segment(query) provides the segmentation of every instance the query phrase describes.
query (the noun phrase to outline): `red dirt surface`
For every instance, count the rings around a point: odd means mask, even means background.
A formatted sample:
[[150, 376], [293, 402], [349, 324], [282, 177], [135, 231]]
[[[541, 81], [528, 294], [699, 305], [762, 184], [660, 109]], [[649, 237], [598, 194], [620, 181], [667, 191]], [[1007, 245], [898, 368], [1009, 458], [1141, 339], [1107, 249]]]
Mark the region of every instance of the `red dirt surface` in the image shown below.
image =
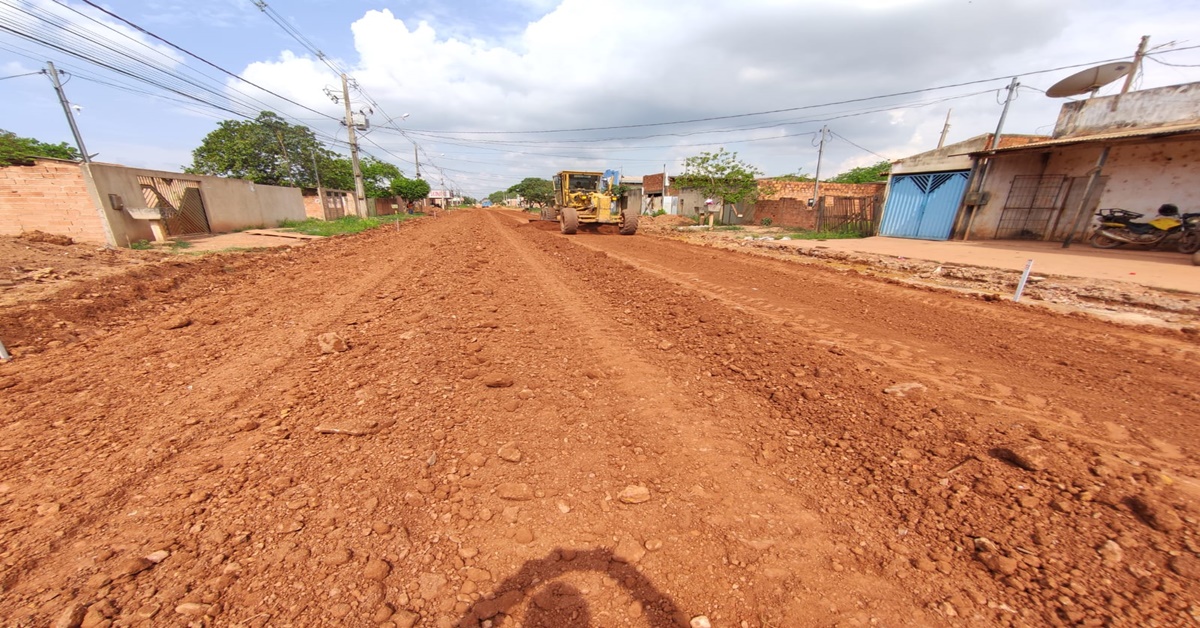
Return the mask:
[[1200, 611], [1197, 479], [1200, 475], [1200, 341], [1180, 332], [1126, 328], [1092, 319], [896, 284], [858, 274], [704, 248], [647, 236], [561, 235], [526, 224], [516, 212], [466, 211], [281, 251], [172, 260], [67, 289], [55, 298], [0, 307], [0, 334], [18, 357], [0, 369], [0, 614], [9, 625], [434, 626], [684, 626], [702, 614], [715, 626], [1000, 625], [1193, 625]]

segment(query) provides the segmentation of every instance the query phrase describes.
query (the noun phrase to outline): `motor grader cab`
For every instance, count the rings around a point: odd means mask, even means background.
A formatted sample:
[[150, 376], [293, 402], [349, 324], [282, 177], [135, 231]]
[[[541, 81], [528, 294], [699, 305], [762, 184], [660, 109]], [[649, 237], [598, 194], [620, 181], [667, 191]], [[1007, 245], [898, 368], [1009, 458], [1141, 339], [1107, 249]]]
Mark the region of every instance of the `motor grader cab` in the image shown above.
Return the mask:
[[606, 224], [616, 224], [621, 235], [631, 235], [636, 233], [638, 222], [638, 208], [620, 208], [620, 204], [613, 194], [613, 190], [619, 183], [619, 173], [613, 171], [603, 172], [563, 171], [555, 175], [553, 181], [555, 197], [554, 206], [543, 210], [542, 220], [558, 220], [562, 234], [574, 234], [582, 226]]

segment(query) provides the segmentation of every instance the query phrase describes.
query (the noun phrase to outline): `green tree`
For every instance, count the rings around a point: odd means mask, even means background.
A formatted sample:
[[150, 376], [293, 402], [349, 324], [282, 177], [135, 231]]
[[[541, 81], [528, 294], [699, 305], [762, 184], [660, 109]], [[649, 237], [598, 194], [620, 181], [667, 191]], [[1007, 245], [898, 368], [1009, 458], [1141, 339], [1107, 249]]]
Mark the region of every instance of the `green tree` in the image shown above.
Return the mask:
[[815, 178], [813, 176], [800, 172], [791, 174], [787, 174], [774, 177], [771, 177], [771, 180], [785, 182], [814, 182]]
[[79, 160], [81, 157], [77, 149], [65, 143], [53, 144], [45, 143], [33, 138], [18, 137], [15, 133], [0, 129], [0, 165], [32, 165], [34, 158], [43, 157], [67, 160]]
[[533, 177], [529, 177], [524, 179], [519, 183], [508, 188], [507, 192], [518, 194], [530, 205], [546, 206], [554, 202], [554, 192], [553, 183], [549, 180]]
[[891, 162], [884, 160], [872, 165], [854, 168], [839, 174], [827, 180], [828, 182], [839, 183], [866, 183], [881, 182], [886, 180], [891, 168]]
[[370, 157], [360, 159], [360, 168], [363, 176], [365, 193], [368, 198], [376, 198], [393, 196], [391, 190], [393, 182], [403, 177], [399, 168], [392, 164]]
[[493, 204], [498, 205], [502, 204], [507, 198], [509, 192], [501, 190], [492, 193], [488, 195], [487, 199], [491, 201]]
[[722, 148], [714, 153], [707, 151], [695, 156], [687, 158], [684, 163], [684, 173], [673, 178], [672, 185], [681, 188], [690, 188], [698, 190], [707, 197], [718, 200], [725, 204], [734, 204], [757, 196], [759, 189], [755, 176], [762, 174], [759, 170], [739, 160], [736, 152], [730, 152]]
[[[316, 178], [313, 168], [314, 155], [319, 163], [327, 165], [337, 157], [318, 140], [308, 127], [290, 124], [273, 112], [263, 111], [252, 121], [225, 120], [218, 124], [218, 128], [207, 135], [193, 152], [193, 164], [184, 170], [189, 173], [241, 178], [268, 185], [300, 186], [315, 187]], [[326, 173], [322, 167], [322, 185]]]
[[465, 206], [473, 206], [478, 203], [478, 199], [468, 196], [462, 196], [462, 204]]
[[415, 202], [427, 197], [431, 189], [429, 183], [421, 179], [411, 179], [401, 176], [396, 178], [392, 181], [390, 190], [392, 194], [399, 197], [407, 202]]

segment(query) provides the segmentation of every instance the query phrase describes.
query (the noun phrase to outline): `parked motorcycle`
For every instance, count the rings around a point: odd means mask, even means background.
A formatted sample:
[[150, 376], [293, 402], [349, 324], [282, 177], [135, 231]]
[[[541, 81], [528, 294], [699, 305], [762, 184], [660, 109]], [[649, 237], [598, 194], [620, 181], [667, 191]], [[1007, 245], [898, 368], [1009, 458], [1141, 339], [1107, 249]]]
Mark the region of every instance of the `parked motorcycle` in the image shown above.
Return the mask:
[[1187, 254], [1196, 254], [1200, 249], [1200, 213], [1184, 214], [1183, 221], [1182, 232], [1177, 247], [1179, 252]]
[[1141, 218], [1143, 214], [1118, 208], [1102, 209], [1098, 212], [1099, 225], [1090, 238], [1090, 244], [1097, 248], [1107, 249], [1129, 244], [1156, 246], [1172, 236], [1183, 233], [1186, 222], [1200, 216], [1200, 213], [1191, 213], [1180, 216], [1178, 208], [1174, 205], [1164, 204], [1158, 209], [1156, 218], [1148, 222], [1135, 222], [1136, 218]]

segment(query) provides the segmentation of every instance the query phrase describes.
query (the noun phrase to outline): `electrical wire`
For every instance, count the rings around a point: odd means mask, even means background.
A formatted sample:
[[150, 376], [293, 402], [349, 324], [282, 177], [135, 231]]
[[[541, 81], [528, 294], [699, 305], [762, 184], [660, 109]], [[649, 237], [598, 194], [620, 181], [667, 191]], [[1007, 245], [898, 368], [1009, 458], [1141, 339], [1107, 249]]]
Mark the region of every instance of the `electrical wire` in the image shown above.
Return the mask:
[[36, 75], [45, 73], [43, 71], [36, 71], [38, 72], [33, 72], [8, 76], [4, 77], [0, 77], [0, 80], [6, 80], [10, 79], [23, 77]]

